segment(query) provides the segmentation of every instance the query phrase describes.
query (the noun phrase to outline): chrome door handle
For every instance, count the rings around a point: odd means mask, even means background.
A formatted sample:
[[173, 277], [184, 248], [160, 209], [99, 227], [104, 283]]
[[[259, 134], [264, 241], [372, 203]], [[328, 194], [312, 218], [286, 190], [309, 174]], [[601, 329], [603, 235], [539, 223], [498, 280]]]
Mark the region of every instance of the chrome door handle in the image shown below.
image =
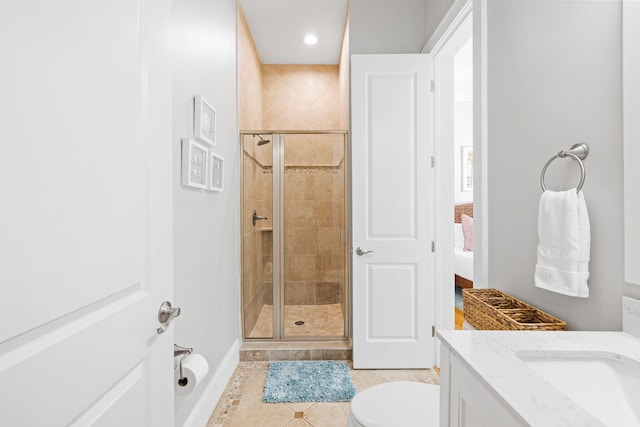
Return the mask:
[[173, 308], [169, 301], [164, 301], [161, 305], [158, 314], [158, 319], [161, 324], [161, 326], [157, 328], [157, 333], [160, 334], [164, 333], [168, 328], [172, 322], [174, 318], [179, 316], [181, 314], [181, 310], [179, 307]]
[[355, 252], [358, 256], [362, 256], [368, 254], [368, 253], [372, 253], [375, 251], [370, 250], [366, 251], [361, 248], [362, 247], [357, 247]]

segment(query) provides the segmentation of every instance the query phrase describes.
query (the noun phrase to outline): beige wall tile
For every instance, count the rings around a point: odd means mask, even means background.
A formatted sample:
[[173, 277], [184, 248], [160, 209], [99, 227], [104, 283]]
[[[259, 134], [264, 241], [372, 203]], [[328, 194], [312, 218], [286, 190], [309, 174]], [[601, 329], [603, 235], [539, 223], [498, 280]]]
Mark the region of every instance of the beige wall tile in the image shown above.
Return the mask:
[[248, 337], [257, 322], [260, 312], [259, 305], [256, 300], [255, 296], [243, 307], [244, 319], [244, 335]]
[[289, 254], [285, 256], [285, 282], [298, 282], [302, 281], [307, 282], [314, 282], [317, 280], [316, 253], [308, 255], [303, 255]]
[[290, 200], [286, 199], [285, 202], [284, 222], [286, 227], [290, 226], [307, 227], [315, 226], [316, 222], [316, 202], [309, 200]]
[[349, 73], [350, 75], [349, 60], [349, 18], [347, 17], [340, 56], [339, 67], [339, 78], [338, 76], [339, 86], [340, 124], [340, 128], [345, 129], [349, 129], [350, 117], [350, 99], [349, 94], [350, 88]]
[[285, 229], [285, 254], [290, 255], [315, 255], [318, 250], [318, 246], [316, 242], [316, 235], [315, 230], [305, 227], [290, 227]]
[[263, 104], [262, 99], [263, 95], [262, 70], [262, 65], [253, 40], [245, 17], [241, 7], [238, 7], [238, 25], [237, 29], [238, 39], [237, 43], [238, 91], [238, 113], [239, 129], [244, 130], [261, 129], [263, 125], [262, 121], [263, 113]]
[[340, 108], [336, 108], [340, 103], [338, 66], [330, 65], [262, 65], [264, 97], [263, 102], [264, 124], [266, 129], [283, 130], [337, 130], [340, 122]]
[[266, 282], [262, 283], [262, 298], [263, 304], [272, 305], [273, 305], [273, 287], [272, 282]]
[[289, 200], [315, 200], [315, 187], [316, 175], [311, 173], [297, 172], [285, 172], [285, 197]]
[[330, 201], [334, 200], [334, 181], [332, 173], [328, 173], [323, 171], [323, 173], [319, 173], [316, 175], [315, 186], [315, 192], [316, 200], [323, 200]]
[[316, 293], [315, 304], [338, 304], [340, 301], [340, 284], [336, 282], [317, 282], [315, 289]]
[[253, 265], [255, 258], [255, 238], [253, 233], [248, 233], [243, 236], [243, 249], [244, 247], [243, 261], [244, 265]]
[[260, 232], [261, 239], [260, 240], [262, 247], [262, 252], [264, 256], [271, 256], [273, 253], [273, 232], [266, 230]]
[[334, 227], [322, 227], [317, 229], [317, 242], [318, 254], [323, 255], [342, 255], [343, 250], [343, 246], [341, 242], [341, 232], [340, 228]]
[[332, 270], [330, 271], [320, 272], [319, 275], [319, 280], [321, 281], [342, 283], [344, 279], [344, 272], [341, 270]]
[[308, 305], [315, 304], [316, 284], [315, 282], [285, 282], [285, 305]]
[[326, 227], [339, 225], [335, 223], [335, 215], [334, 202], [325, 200], [315, 200], [315, 214], [317, 218], [317, 226], [322, 227]]

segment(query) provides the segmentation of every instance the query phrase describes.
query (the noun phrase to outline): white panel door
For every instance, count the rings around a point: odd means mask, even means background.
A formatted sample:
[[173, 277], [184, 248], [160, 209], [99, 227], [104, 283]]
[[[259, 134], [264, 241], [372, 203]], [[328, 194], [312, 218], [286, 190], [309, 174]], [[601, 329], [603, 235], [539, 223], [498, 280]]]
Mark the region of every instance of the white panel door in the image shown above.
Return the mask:
[[11, 426], [173, 426], [173, 328], [162, 335], [157, 334], [159, 304], [172, 298], [172, 211], [170, 13], [170, 0], [63, 0], [3, 0], [0, 4], [0, 184], [0, 286], [3, 299], [0, 326], [0, 424]]
[[353, 55], [351, 62], [352, 163], [353, 303], [353, 355], [355, 368], [420, 368], [433, 366], [434, 344], [430, 329], [434, 323], [434, 258], [431, 248], [433, 237], [433, 173], [429, 162], [432, 154], [431, 125], [431, 98], [429, 84], [431, 77], [431, 58], [426, 55]]

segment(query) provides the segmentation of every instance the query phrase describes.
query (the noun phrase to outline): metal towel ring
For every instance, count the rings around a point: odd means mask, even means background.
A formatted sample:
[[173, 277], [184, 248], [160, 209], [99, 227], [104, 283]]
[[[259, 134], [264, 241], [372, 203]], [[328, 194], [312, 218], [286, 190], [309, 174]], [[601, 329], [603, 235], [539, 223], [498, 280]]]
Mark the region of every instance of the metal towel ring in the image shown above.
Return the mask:
[[547, 161], [542, 170], [540, 177], [540, 183], [543, 191], [546, 191], [546, 187], [544, 183], [544, 179], [547, 168], [557, 158], [571, 157], [578, 162], [581, 172], [581, 177], [576, 192], [580, 192], [581, 188], [583, 187], [586, 175], [585, 169], [582, 161], [588, 156], [589, 148], [587, 144], [582, 143], [571, 146], [571, 150], [561, 151]]

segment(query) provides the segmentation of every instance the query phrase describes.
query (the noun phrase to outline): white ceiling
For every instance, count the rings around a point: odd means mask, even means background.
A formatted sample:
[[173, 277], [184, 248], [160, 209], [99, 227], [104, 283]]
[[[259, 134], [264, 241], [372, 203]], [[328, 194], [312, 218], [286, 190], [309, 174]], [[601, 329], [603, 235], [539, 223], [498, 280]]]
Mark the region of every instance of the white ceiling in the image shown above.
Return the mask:
[[[342, 41], [346, 20], [348, 0], [239, 0], [252, 33], [254, 41], [263, 64], [338, 64]], [[314, 34], [317, 38], [319, 43], [311, 46], [304, 44], [303, 37], [308, 34]]]

